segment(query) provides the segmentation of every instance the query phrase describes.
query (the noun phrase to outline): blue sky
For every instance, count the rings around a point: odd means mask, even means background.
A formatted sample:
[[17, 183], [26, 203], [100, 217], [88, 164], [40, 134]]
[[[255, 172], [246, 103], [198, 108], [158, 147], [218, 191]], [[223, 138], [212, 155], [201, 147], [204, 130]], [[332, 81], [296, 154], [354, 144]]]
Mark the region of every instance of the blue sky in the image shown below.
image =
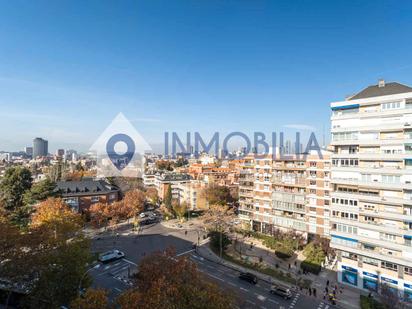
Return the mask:
[[206, 137], [215, 131], [226, 133], [232, 131], [284, 131], [293, 132], [295, 128], [314, 129], [318, 136], [329, 129], [329, 102], [341, 99], [382, 78], [412, 85], [412, 3], [391, 1], [317, 1], [205, 0], [89, 1], [0, 1], [0, 150], [18, 150], [31, 143], [32, 137], [39, 136], [49, 139], [50, 149], [74, 147], [85, 151], [119, 112], [123, 112], [150, 143], [161, 143], [164, 131], [199, 131]]

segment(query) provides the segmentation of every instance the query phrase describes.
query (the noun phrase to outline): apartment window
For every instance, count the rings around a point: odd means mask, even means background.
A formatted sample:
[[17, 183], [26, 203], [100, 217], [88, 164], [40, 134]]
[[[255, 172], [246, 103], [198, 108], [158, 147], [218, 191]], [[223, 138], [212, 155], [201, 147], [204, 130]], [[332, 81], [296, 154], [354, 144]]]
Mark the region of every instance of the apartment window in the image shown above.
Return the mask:
[[395, 241], [396, 239], [396, 235], [391, 234], [387, 233], [381, 233], [380, 235], [382, 240]]
[[382, 261], [381, 266], [383, 268], [395, 271], [399, 270], [398, 269], [398, 265], [390, 262]]
[[401, 105], [400, 106], [400, 102], [387, 102], [389, 103], [384, 103], [383, 102], [382, 107], [383, 112], [384, 110], [395, 109], [399, 109]]
[[385, 183], [395, 184], [400, 183], [400, 176], [392, 175], [382, 175], [382, 182]]
[[367, 257], [363, 257], [363, 259], [362, 257], [363, 263], [375, 266], [379, 266], [379, 260]]
[[412, 267], [404, 267], [404, 273], [408, 275], [412, 275]]
[[358, 257], [356, 254], [348, 252], [342, 252], [342, 257], [353, 260], [357, 261]]
[[376, 220], [375, 219], [374, 217], [366, 216], [364, 217], [364, 221], [372, 223]]
[[310, 181], [310, 185], [315, 186], [316, 185], [316, 181], [312, 180]]

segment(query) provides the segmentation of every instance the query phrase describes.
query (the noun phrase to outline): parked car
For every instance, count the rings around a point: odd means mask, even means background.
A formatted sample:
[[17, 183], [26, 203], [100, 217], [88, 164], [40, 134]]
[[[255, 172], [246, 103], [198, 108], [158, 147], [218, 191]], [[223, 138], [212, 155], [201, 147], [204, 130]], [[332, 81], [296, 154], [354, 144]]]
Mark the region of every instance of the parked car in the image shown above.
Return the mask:
[[113, 250], [105, 252], [101, 254], [100, 253], [98, 260], [103, 263], [106, 263], [120, 259], [125, 257], [125, 254], [122, 252], [118, 250]]
[[146, 217], [146, 214], [143, 212], [139, 214], [139, 217], [142, 218]]
[[257, 277], [254, 275], [250, 273], [240, 273], [239, 278], [239, 279], [244, 280], [250, 283], [255, 284], [257, 283]]
[[289, 288], [279, 285], [272, 285], [271, 290], [270, 288], [270, 293], [273, 294], [283, 297], [285, 299], [290, 299], [292, 296], [292, 294]]

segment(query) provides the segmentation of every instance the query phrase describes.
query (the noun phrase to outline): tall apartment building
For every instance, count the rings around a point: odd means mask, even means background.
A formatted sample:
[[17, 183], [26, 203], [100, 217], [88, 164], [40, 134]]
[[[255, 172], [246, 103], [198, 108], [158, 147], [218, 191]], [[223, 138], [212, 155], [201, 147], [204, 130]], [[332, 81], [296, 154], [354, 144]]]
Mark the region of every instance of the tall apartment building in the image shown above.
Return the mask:
[[297, 231], [306, 237], [316, 235], [329, 236], [329, 207], [330, 203], [329, 184], [330, 154], [322, 150], [322, 158], [315, 154], [282, 157], [278, 155], [275, 159], [271, 155], [264, 157], [254, 156], [246, 157], [240, 173], [239, 186], [239, 217], [246, 227], [263, 233], [270, 234], [276, 229]]
[[407, 297], [412, 296], [412, 88], [398, 83], [387, 83], [380, 81], [378, 85], [368, 87], [351, 97], [343, 101], [331, 103], [332, 112], [331, 121], [332, 144], [334, 148], [331, 171], [333, 190], [331, 201], [331, 244], [338, 252], [338, 281], [363, 289], [377, 290], [383, 282]]
[[48, 141], [38, 137], [34, 139], [33, 140], [33, 159], [37, 158], [38, 157], [44, 157], [48, 155]]

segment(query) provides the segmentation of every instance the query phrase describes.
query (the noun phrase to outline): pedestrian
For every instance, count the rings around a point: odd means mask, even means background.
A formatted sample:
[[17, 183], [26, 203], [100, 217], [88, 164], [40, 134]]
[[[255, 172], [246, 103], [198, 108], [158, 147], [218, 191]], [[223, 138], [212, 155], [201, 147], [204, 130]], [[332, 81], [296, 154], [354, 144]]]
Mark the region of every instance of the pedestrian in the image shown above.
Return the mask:
[[329, 280], [327, 280], [326, 285], [327, 286], [329, 286]]
[[291, 265], [290, 262], [288, 266], [289, 268], [290, 269], [291, 269]]
[[329, 293], [328, 287], [325, 287], [325, 292], [328, 293]]
[[316, 296], [316, 288], [313, 288], [313, 294], [315, 298]]
[[295, 268], [297, 265], [297, 261], [294, 262]]
[[323, 300], [327, 299], [326, 298], [327, 292], [325, 291], [323, 295]]
[[308, 290], [309, 292], [310, 297], [312, 295], [312, 291], [310, 287]]

